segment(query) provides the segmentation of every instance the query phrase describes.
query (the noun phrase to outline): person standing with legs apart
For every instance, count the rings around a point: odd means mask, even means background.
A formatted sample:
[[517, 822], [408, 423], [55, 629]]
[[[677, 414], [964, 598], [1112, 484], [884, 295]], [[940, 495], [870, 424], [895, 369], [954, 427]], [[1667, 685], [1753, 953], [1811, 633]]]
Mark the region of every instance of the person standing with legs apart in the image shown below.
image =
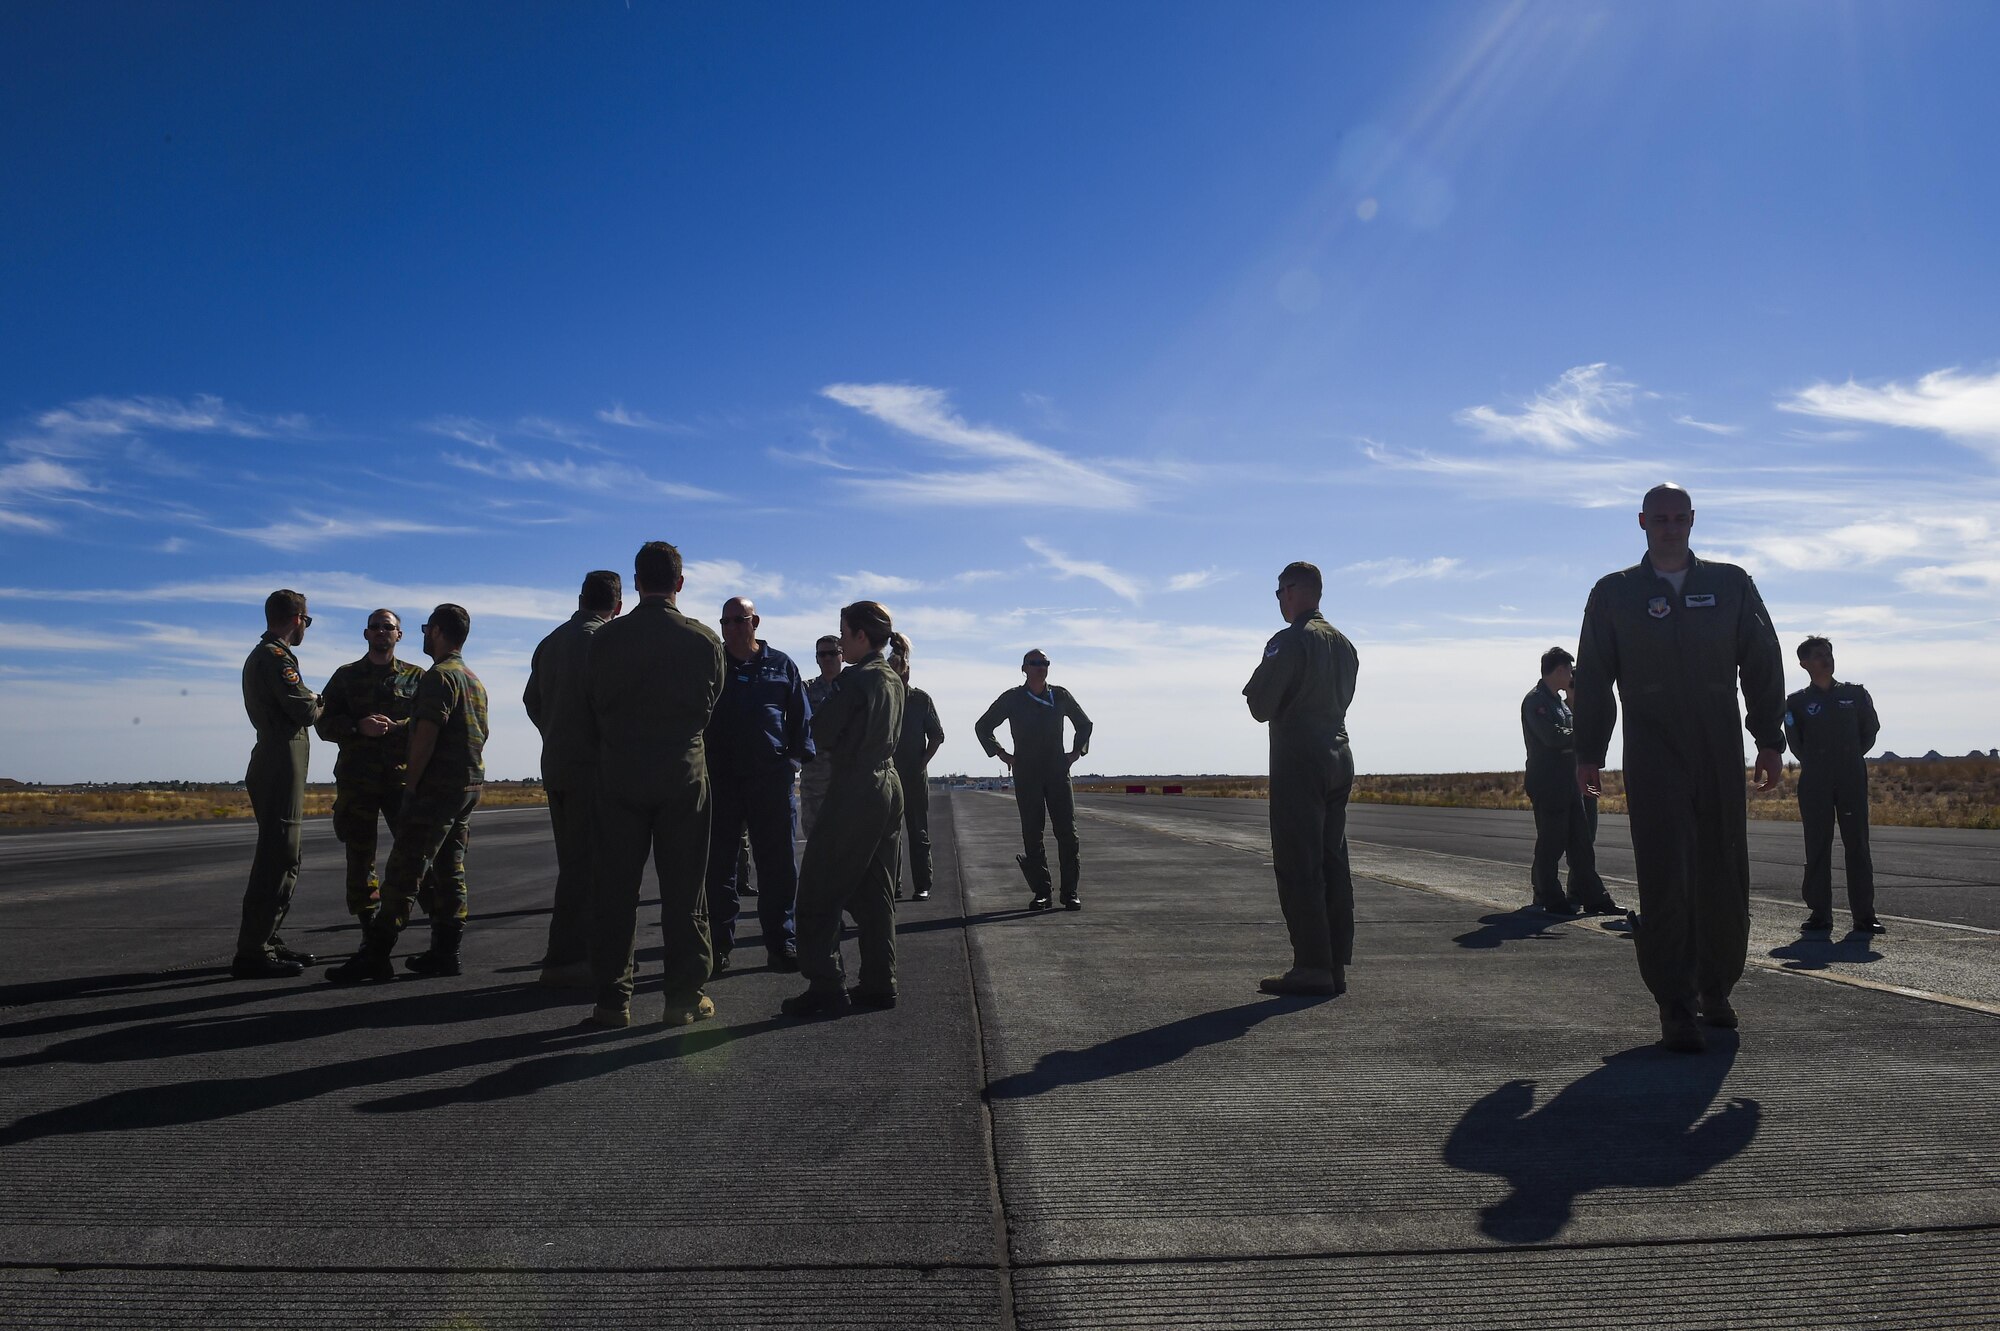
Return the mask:
[[246, 660], [241, 674], [244, 705], [257, 736], [244, 781], [257, 826], [256, 847], [243, 901], [237, 944], [230, 972], [235, 979], [286, 978], [299, 976], [315, 958], [287, 947], [279, 934], [300, 873], [304, 790], [309, 762], [310, 728], [324, 710], [322, 700], [303, 684], [294, 652], [312, 621], [303, 594], [283, 588], [270, 594], [265, 603], [266, 631]]
[[755, 636], [761, 620], [748, 597], [734, 597], [722, 606], [721, 627], [727, 667], [722, 691], [704, 735], [713, 809], [705, 893], [712, 945], [711, 978], [729, 970], [744, 878], [739, 846], [746, 836], [755, 860], [759, 920], [769, 967], [782, 971], [797, 970], [794, 918], [797, 884], [793, 834], [796, 817], [794, 788], [801, 762], [809, 761], [815, 752], [809, 728], [810, 711], [804, 681], [790, 657]]
[[[1596, 868], [1594, 849], [1595, 823], [1575, 780], [1574, 718], [1566, 700], [1571, 689], [1574, 657], [1560, 646], [1548, 649], [1541, 658], [1542, 680], [1523, 698], [1521, 716], [1526, 754], [1525, 787], [1534, 813], [1536, 836], [1531, 872], [1534, 905], [1553, 915], [1617, 913], [1617, 909]], [[1558, 875], [1558, 866], [1566, 856], [1569, 864], [1569, 889], [1566, 897]]]
[[1259, 982], [1265, 993], [1328, 996], [1345, 992], [1345, 967], [1352, 963], [1353, 888], [1345, 830], [1347, 802], [1356, 773], [1344, 720], [1356, 687], [1359, 657], [1351, 642], [1319, 614], [1323, 580], [1317, 566], [1301, 561], [1287, 565], [1278, 577], [1277, 608], [1289, 626], [1271, 638], [1244, 692], [1252, 718], [1269, 724], [1271, 841], [1279, 898], [1292, 946], [1292, 967]]
[[366, 655], [337, 668], [322, 695], [324, 709], [314, 728], [321, 739], [338, 745], [332, 826], [346, 853], [346, 906], [364, 928], [379, 908], [379, 880], [376, 874], [379, 822], [387, 819], [393, 839], [405, 785], [411, 707], [424, 669], [396, 657], [395, 646], [403, 637], [398, 614], [381, 607], [368, 614], [365, 627]]
[[597, 569], [584, 577], [575, 613], [537, 644], [523, 698], [524, 709], [542, 737], [541, 768], [556, 853], [557, 875], [544, 957], [538, 983], [549, 987], [588, 988], [592, 982], [588, 945], [597, 883], [595, 859], [597, 754], [586, 686], [586, 669], [591, 642], [596, 631], [622, 612], [622, 579], [616, 571]]
[[[929, 900], [932, 889], [932, 850], [928, 824], [928, 765], [946, 737], [932, 699], [924, 690], [909, 687], [911, 643], [902, 633], [892, 633], [889, 661], [906, 686], [906, 701], [895, 763], [904, 798], [904, 843], [911, 868], [912, 900]], [[902, 898], [899, 855], [896, 898]]]
[[1812, 683], [1786, 699], [1785, 734], [1799, 762], [1798, 798], [1806, 850], [1802, 895], [1810, 913], [1802, 927], [1807, 933], [1832, 929], [1832, 838], [1837, 822], [1844, 854], [1849, 906], [1855, 931], [1878, 934], [1887, 932], [1876, 914], [1869, 827], [1867, 753], [1873, 747], [1881, 727], [1871, 696], [1862, 685], [1835, 681], [1832, 645], [1826, 638], [1814, 636], [1798, 645], [1797, 657]]
[[[799, 967], [810, 987], [782, 1003], [782, 1012], [795, 1017], [833, 1016], [847, 1011], [851, 1002], [884, 1009], [896, 1004], [894, 876], [903, 798], [893, 758], [903, 723], [905, 688], [882, 654], [893, 630], [889, 611], [875, 601], [859, 601], [840, 611], [840, 649], [848, 665], [813, 718], [815, 746], [832, 768], [826, 798], [806, 849], [799, 887], [797, 919]], [[853, 915], [858, 930], [859, 972], [853, 991], [845, 989], [840, 939], [842, 911]]]
[[[1624, 706], [1625, 782], [1640, 899], [1634, 938], [1641, 974], [1659, 1007], [1663, 1048], [1700, 1053], [1706, 1043], [1698, 1022], [1729, 1029], [1739, 1024], [1729, 997], [1745, 966], [1749, 931], [1749, 869], [1742, 733], [1746, 728], [1757, 744], [1756, 789], [1775, 787], [1782, 774], [1783, 666], [1775, 632], [1753, 580], [1741, 567], [1693, 558], [1688, 545], [1695, 512], [1686, 490], [1666, 483], [1647, 491], [1639, 517], [1648, 552], [1636, 566], [1604, 576], [1593, 588], [1584, 613], [1573, 693], [1579, 789], [1595, 796], [1621, 699]], [[1739, 678], [1746, 709], [1739, 715], [1736, 699]]]
[[488, 698], [483, 684], [466, 665], [460, 652], [470, 632], [470, 614], [461, 606], [449, 603], [437, 605], [424, 625], [424, 649], [434, 662], [420, 681], [413, 704], [406, 792], [397, 822], [397, 836], [381, 886], [382, 906], [365, 930], [363, 947], [349, 961], [327, 971], [328, 980], [339, 985], [393, 979], [391, 954], [418, 898], [420, 884], [433, 881], [425, 906], [430, 922], [429, 950], [406, 959], [406, 968], [423, 975], [455, 976], [461, 973], [460, 945], [468, 913], [464, 860], [469, 843], [469, 818], [480, 797], [484, 777], [483, 750], [488, 732]]
[[[1043, 834], [1045, 819], [1053, 825], [1059, 856], [1062, 904], [1068, 910], [1080, 910], [1080, 854], [1069, 775], [1071, 766], [1088, 751], [1093, 725], [1068, 690], [1048, 684], [1049, 658], [1039, 650], [1029, 650], [1022, 661], [1025, 683], [1000, 695], [975, 725], [975, 734], [987, 755], [999, 757], [1012, 771], [1025, 851], [1017, 860], [1031, 888], [1030, 911], [1049, 910], [1051, 883]], [[1015, 748], [1011, 753], [998, 743], [994, 731], [1003, 722], [1008, 723]], [[1065, 753], [1062, 741], [1064, 718], [1068, 718], [1074, 730], [1074, 747]]]
[[665, 984], [664, 1025], [682, 1026], [714, 1016], [715, 1007], [703, 991], [711, 966], [711, 946], [703, 892], [709, 845], [710, 799], [703, 734], [723, 689], [724, 649], [715, 632], [683, 615], [674, 602], [683, 584], [681, 555], [669, 542], [653, 541], [640, 548], [634, 564], [639, 606], [599, 629], [593, 638], [586, 671], [592, 729], [599, 756], [598, 851], [599, 880], [590, 953], [598, 999], [587, 1023], [612, 1028], [629, 1026], [638, 903], [647, 858], [653, 858], [659, 883]]

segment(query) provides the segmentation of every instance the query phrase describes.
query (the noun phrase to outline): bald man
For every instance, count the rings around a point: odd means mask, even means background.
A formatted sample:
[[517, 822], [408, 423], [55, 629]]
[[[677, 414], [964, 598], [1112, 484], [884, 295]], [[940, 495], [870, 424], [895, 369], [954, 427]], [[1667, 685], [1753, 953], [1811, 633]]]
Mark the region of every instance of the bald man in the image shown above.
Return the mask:
[[[1695, 511], [1687, 491], [1664, 483], [1646, 492], [1639, 517], [1648, 551], [1638, 564], [1600, 579], [1587, 600], [1573, 680], [1577, 779], [1584, 796], [1596, 796], [1611, 734], [1623, 702], [1625, 780], [1640, 899], [1634, 939], [1642, 977], [1659, 1005], [1663, 1048], [1692, 1053], [1706, 1047], [1701, 1025], [1733, 1029], [1739, 1022], [1728, 996], [1744, 970], [1748, 941], [1749, 862], [1742, 729], [1756, 740], [1756, 789], [1770, 790], [1782, 776], [1784, 662], [1770, 618], [1752, 579], [1741, 567], [1695, 558], [1688, 547]], [[1736, 706], [1739, 678], [1746, 709]]]
[[761, 620], [751, 599], [737, 596], [724, 603], [720, 623], [726, 670], [722, 692], [705, 734], [713, 812], [706, 891], [713, 950], [712, 975], [719, 976], [730, 969], [740, 905], [737, 849], [747, 827], [758, 883], [758, 913], [768, 964], [781, 972], [798, 970], [795, 924], [797, 873], [793, 836], [796, 815], [795, 782], [801, 765], [815, 756], [810, 729], [811, 708], [802, 676], [790, 657], [755, 636]]

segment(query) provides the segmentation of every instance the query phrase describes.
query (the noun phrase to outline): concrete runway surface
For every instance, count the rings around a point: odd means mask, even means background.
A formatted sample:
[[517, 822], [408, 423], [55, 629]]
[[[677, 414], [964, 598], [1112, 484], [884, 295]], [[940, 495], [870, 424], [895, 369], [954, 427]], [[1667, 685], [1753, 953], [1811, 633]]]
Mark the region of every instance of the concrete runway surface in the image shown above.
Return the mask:
[[[1989, 1327], [2000, 1323], [2000, 1031], [1994, 883], [2000, 836], [1878, 831], [1886, 939], [1798, 940], [1796, 824], [1758, 826], [1755, 964], [1736, 997], [1745, 1025], [1696, 1057], [1665, 1055], [1625, 938], [1601, 920], [1559, 924], [1525, 911], [1525, 816], [1360, 806], [1353, 821], [1359, 931], [1350, 993], [1331, 1002], [1265, 998], [1255, 981], [1284, 960], [1259, 803], [1110, 796], [1081, 799], [1085, 910], [1027, 915], [1011, 799], [961, 792], [933, 802], [940, 890], [899, 917], [900, 1007], [806, 1025], [776, 1014], [797, 978], [748, 968], [710, 985], [719, 1018], [686, 1031], [657, 1027], [657, 905], [642, 911], [640, 1024], [620, 1033], [578, 1028], [589, 996], [534, 988], [554, 860], [541, 810], [498, 810], [475, 819], [466, 976], [337, 991], [319, 980], [231, 982], [225, 972], [252, 832], [243, 825], [45, 833], [0, 842], [0, 1327], [1649, 1327]], [[339, 908], [339, 848], [315, 821], [288, 939], [334, 960], [356, 941]], [[1604, 867], [1623, 898], [1630, 867], [1607, 818]]]

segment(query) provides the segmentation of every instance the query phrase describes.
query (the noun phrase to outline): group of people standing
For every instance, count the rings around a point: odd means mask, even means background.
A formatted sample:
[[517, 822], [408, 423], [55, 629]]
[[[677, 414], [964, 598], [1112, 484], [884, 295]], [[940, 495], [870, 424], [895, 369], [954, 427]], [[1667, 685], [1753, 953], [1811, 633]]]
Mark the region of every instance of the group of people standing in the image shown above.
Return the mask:
[[[636, 608], [625, 614], [619, 574], [589, 573], [575, 614], [538, 646], [523, 703], [543, 737], [543, 768], [559, 866], [542, 983], [594, 989], [593, 1024], [629, 1025], [639, 884], [650, 856], [661, 887], [667, 1024], [684, 1025], [714, 1014], [703, 986], [731, 968], [742, 893], [740, 845], [755, 859], [766, 962], [808, 981], [782, 1008], [801, 1018], [896, 1003], [894, 916], [905, 843], [916, 900], [932, 891], [926, 767], [945, 737], [934, 703], [910, 682], [910, 645], [878, 601], [855, 601], [817, 644], [815, 677], [755, 635], [761, 621], [748, 597], [726, 602], [719, 634], [682, 613], [680, 552], [656, 540], [635, 557]], [[1774, 628], [1744, 570], [1691, 555], [1692, 499], [1670, 483], [1648, 491], [1639, 514], [1647, 555], [1592, 588], [1576, 654], [1553, 647], [1521, 709], [1538, 838], [1531, 876], [1536, 904], [1553, 913], [1616, 911], [1594, 862], [1595, 804], [1609, 740], [1623, 700], [1626, 788], [1640, 900], [1632, 919], [1641, 975], [1659, 1005], [1663, 1046], [1698, 1052], [1703, 1028], [1739, 1024], [1729, 997], [1747, 962], [1749, 880], [1741, 724], [1756, 741], [1756, 788], [1778, 782], [1787, 738], [1800, 759], [1809, 929], [1830, 927], [1832, 828], [1842, 833], [1855, 927], [1875, 933], [1864, 757], [1879, 727], [1867, 690], [1834, 680], [1831, 644], [1815, 636], [1798, 647], [1812, 684], [1787, 698]], [[327, 978], [350, 984], [391, 978], [390, 952], [419, 902], [431, 918], [430, 948], [404, 963], [417, 973], [456, 974], [465, 919], [467, 819], [480, 794], [487, 695], [460, 655], [471, 621], [463, 607], [440, 604], [424, 626], [427, 672], [394, 659], [402, 627], [391, 610], [369, 615], [367, 656], [338, 670], [322, 698], [302, 685], [292, 651], [311, 624], [303, 595], [280, 590], [266, 603], [267, 632], [244, 666], [244, 702], [259, 735], [247, 779], [260, 830], [233, 972], [242, 977], [297, 975], [313, 959], [284, 945], [279, 932], [297, 875], [308, 725], [341, 745], [334, 824], [347, 850], [347, 904], [363, 924], [363, 947]], [[1312, 563], [1282, 569], [1275, 596], [1286, 627], [1271, 639], [1244, 692], [1252, 717], [1269, 726], [1272, 858], [1293, 964], [1259, 984], [1266, 993], [1329, 996], [1343, 992], [1353, 950], [1353, 889], [1344, 822], [1356, 771], [1345, 725], [1359, 670], [1355, 646], [1320, 613], [1324, 581]], [[1023, 656], [1024, 684], [1000, 695], [974, 726], [982, 748], [1012, 768], [1032, 911], [1082, 908], [1080, 849], [1068, 771], [1089, 748], [1093, 725], [1038, 649]], [[848, 988], [840, 944], [843, 915], [857, 925], [860, 970]], [[380, 880], [374, 876], [376, 815], [386, 817], [396, 843]], [[1051, 822], [1059, 859], [1052, 877], [1042, 836]]]

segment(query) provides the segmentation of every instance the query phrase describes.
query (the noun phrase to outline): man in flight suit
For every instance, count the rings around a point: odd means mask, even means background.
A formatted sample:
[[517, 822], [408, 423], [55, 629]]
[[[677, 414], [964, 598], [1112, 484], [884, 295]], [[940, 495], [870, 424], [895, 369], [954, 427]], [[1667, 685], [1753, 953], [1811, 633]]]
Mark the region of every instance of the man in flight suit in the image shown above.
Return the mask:
[[703, 994], [713, 960], [703, 892], [711, 822], [704, 733], [722, 691], [725, 672], [724, 650], [715, 632], [681, 614], [674, 601], [683, 584], [681, 555], [669, 542], [653, 541], [642, 547], [634, 561], [639, 606], [597, 630], [586, 670], [591, 719], [599, 756], [598, 857], [600, 887], [590, 950], [598, 1001], [587, 1022], [613, 1028], [629, 1026], [638, 902], [647, 858], [653, 858], [659, 882], [665, 987], [664, 1024], [678, 1027], [714, 1016], [714, 1003]]
[[1358, 655], [1350, 641], [1319, 614], [1323, 580], [1316, 566], [1302, 561], [1289, 564], [1278, 577], [1277, 607], [1289, 626], [1269, 639], [1263, 658], [1243, 692], [1254, 720], [1269, 723], [1271, 781], [1269, 811], [1275, 877], [1292, 947], [1293, 965], [1284, 973], [1262, 979], [1259, 988], [1266, 993], [1330, 996], [1345, 992], [1344, 968], [1352, 962], [1353, 888], [1345, 829], [1346, 808], [1355, 773], [1345, 722], [1358, 676]]
[[534, 653], [522, 703], [542, 738], [541, 768], [556, 851], [557, 875], [540, 984], [553, 987], [589, 987], [593, 979], [589, 962], [589, 939], [596, 886], [594, 858], [597, 751], [588, 711], [585, 670], [593, 634], [622, 611], [622, 580], [616, 571], [598, 570], [585, 575], [573, 616], [542, 639]]
[[239, 979], [297, 977], [315, 958], [286, 947], [279, 935], [300, 871], [304, 793], [309, 757], [309, 729], [322, 713], [322, 701], [303, 684], [294, 652], [312, 621], [303, 594], [285, 588], [270, 594], [265, 603], [266, 631], [246, 659], [241, 676], [244, 705], [257, 737], [244, 782], [257, 824], [256, 846], [243, 902], [239, 935], [230, 974]]
[[404, 792], [411, 708], [423, 668], [397, 658], [394, 648], [404, 635], [395, 611], [378, 608], [368, 615], [364, 632], [367, 654], [336, 669], [322, 696], [324, 709], [314, 729], [321, 739], [338, 745], [332, 826], [346, 853], [346, 907], [365, 927], [379, 907], [379, 881], [376, 876], [379, 821], [386, 816], [393, 838]]
[[[1063, 908], [1080, 911], [1080, 855], [1069, 776], [1070, 766], [1088, 751], [1093, 724], [1067, 690], [1047, 684], [1049, 658], [1039, 650], [1029, 650], [1022, 661], [1025, 683], [1000, 695], [975, 724], [975, 733], [986, 754], [999, 757], [1012, 770], [1026, 853], [1016, 858], [1031, 887], [1030, 911], [1049, 910], [1051, 882], [1043, 836], [1045, 818], [1052, 823], [1058, 848]], [[1015, 748], [1011, 753], [998, 743], [994, 731], [1003, 721], [1008, 723]], [[1065, 753], [1062, 742], [1063, 720], [1067, 716], [1074, 728], [1074, 748]]]
[[[798, 786], [798, 840], [802, 844], [809, 838], [828, 787], [831, 764], [818, 754], [801, 767]], [[815, 648], [815, 659], [820, 673], [805, 682], [809, 709], [816, 712], [825, 702], [844, 667], [837, 635], [827, 635], [818, 639]]]
[[[1565, 698], [1572, 686], [1573, 656], [1562, 647], [1551, 647], [1541, 658], [1542, 678], [1523, 700], [1521, 714], [1526, 756], [1526, 791], [1532, 806], [1537, 834], [1530, 877], [1536, 906], [1555, 915], [1616, 913], [1617, 909], [1596, 869], [1594, 851], [1595, 825], [1575, 778], [1574, 719]], [[1566, 898], [1556, 870], [1565, 855], [1569, 862], [1569, 890]]]
[[769, 965], [780, 972], [798, 970], [794, 912], [798, 887], [793, 835], [796, 819], [794, 787], [801, 765], [815, 756], [806, 687], [791, 658], [754, 635], [761, 621], [750, 599], [736, 596], [723, 604], [721, 622], [727, 669], [723, 689], [703, 736], [713, 805], [705, 891], [712, 949], [711, 974], [720, 975], [729, 968], [739, 910], [740, 842], [747, 833], [756, 864], [758, 914]]
[[[1647, 491], [1639, 518], [1649, 549], [1638, 565], [1602, 577], [1589, 595], [1581, 632], [1573, 700], [1579, 788], [1595, 796], [1621, 699], [1624, 706], [1625, 779], [1640, 898], [1634, 938], [1642, 977], [1660, 1007], [1663, 1048], [1698, 1053], [1706, 1044], [1697, 1020], [1727, 1029], [1739, 1023], [1728, 996], [1742, 973], [1747, 955], [1749, 870], [1741, 724], [1757, 742], [1756, 788], [1770, 790], [1782, 774], [1783, 666], [1770, 618], [1751, 577], [1740, 567], [1693, 558], [1687, 546], [1695, 510], [1686, 490], [1667, 483]], [[1740, 716], [1735, 701], [1739, 678], [1746, 708]]]
[[1887, 931], [1875, 913], [1873, 873], [1869, 837], [1866, 753], [1874, 746], [1880, 726], [1872, 698], [1862, 685], [1835, 681], [1833, 649], [1827, 638], [1814, 636], [1799, 644], [1797, 655], [1812, 684], [1786, 698], [1785, 733], [1800, 766], [1797, 792], [1807, 854], [1801, 895], [1811, 911], [1802, 929], [1814, 932], [1832, 929], [1832, 833], [1837, 821], [1845, 858], [1849, 906], [1856, 931], [1879, 934]]
[[418, 900], [420, 883], [433, 882], [424, 904], [430, 923], [429, 950], [406, 959], [406, 968], [423, 975], [456, 976], [463, 972], [458, 952], [469, 910], [463, 861], [469, 842], [469, 819], [484, 786], [483, 750], [488, 734], [488, 697], [482, 682], [466, 665], [460, 652], [470, 630], [470, 612], [449, 602], [436, 606], [423, 627], [425, 650], [434, 663], [421, 679], [414, 699], [405, 795], [397, 826], [397, 836], [383, 878], [381, 907], [365, 930], [363, 947], [348, 961], [326, 972], [329, 982], [345, 985], [394, 979], [390, 955]]

